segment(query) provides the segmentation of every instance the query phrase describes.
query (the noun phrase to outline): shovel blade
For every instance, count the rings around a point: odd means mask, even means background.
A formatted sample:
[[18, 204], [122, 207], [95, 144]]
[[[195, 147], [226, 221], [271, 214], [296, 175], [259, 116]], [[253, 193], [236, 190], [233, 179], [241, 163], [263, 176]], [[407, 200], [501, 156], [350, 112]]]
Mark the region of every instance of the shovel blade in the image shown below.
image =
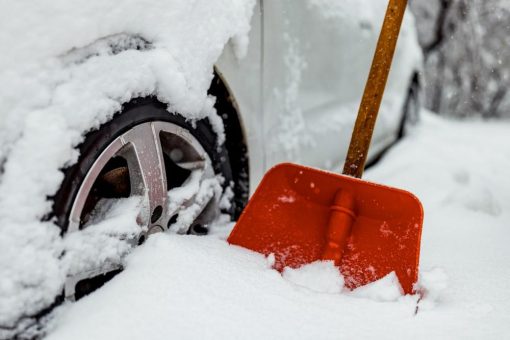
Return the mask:
[[327, 242], [328, 226], [333, 200], [340, 189], [350, 193], [354, 199], [355, 218], [345, 245], [339, 267], [345, 279], [346, 288], [353, 289], [379, 279], [394, 271], [398, 278], [405, 294], [413, 294], [413, 285], [417, 281], [423, 213], [422, 205], [417, 198], [409, 192], [303, 166], [285, 163], [275, 166], [265, 176], [240, 217], [229, 237], [228, 242], [266, 255], [275, 254], [275, 268], [281, 271], [286, 267], [296, 268], [322, 259], [324, 248]]

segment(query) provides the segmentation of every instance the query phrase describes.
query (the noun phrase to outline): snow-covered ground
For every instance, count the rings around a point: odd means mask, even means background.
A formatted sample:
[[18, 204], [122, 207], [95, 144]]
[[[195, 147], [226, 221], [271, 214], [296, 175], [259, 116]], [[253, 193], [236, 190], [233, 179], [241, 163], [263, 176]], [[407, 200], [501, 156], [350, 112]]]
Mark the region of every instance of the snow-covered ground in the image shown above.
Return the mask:
[[[422, 122], [410, 135], [387, 154], [380, 164], [365, 175], [367, 179], [410, 190], [422, 199], [425, 211], [421, 259], [421, 285], [426, 294], [419, 302], [417, 296], [400, 296], [394, 278], [389, 276], [370, 287], [351, 292], [342, 289], [342, 279], [329, 263], [318, 263], [297, 271], [287, 271], [283, 276], [271, 269], [270, 259], [227, 244], [221, 237], [201, 237], [166, 234], [155, 235], [128, 257], [126, 269], [101, 289], [77, 302], [63, 306], [57, 312], [48, 339], [110, 339], [263, 338], [283, 339], [396, 338], [450, 339], [454, 338], [501, 339], [510, 337], [510, 294], [506, 286], [510, 280], [510, 177], [509, 123], [449, 122], [425, 113]], [[216, 228], [217, 235], [227, 234], [229, 226]]]

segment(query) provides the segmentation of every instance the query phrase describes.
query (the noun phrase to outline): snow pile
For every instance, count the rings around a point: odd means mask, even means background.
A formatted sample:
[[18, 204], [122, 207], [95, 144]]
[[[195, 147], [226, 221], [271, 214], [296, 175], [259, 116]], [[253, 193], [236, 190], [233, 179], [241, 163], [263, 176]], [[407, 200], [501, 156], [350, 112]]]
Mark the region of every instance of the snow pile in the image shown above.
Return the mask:
[[58, 262], [64, 248], [57, 228], [51, 222], [39, 222], [51, 209], [50, 198], [58, 189], [64, 175], [58, 170], [77, 161], [78, 154], [75, 148], [82, 140], [84, 133], [109, 120], [122, 104], [135, 97], [151, 95], [168, 104], [169, 110], [179, 112], [191, 119], [208, 118], [222, 139], [221, 121], [213, 108], [214, 99], [206, 95], [213, 73], [213, 65], [230, 39], [236, 44], [235, 49], [240, 56], [246, 51], [254, 0], [180, 1], [128, 0], [118, 4], [100, 0], [56, 1], [8, 1], [0, 4], [0, 44], [4, 47], [0, 56], [0, 221], [0, 329], [11, 329], [20, 317], [29, 317], [51, 302], [61, 290], [66, 266]]
[[[510, 301], [506, 286], [510, 276], [509, 258], [510, 184], [506, 169], [510, 168], [510, 151], [507, 147], [509, 124], [451, 123], [426, 114], [422, 125], [387, 155], [378, 166], [367, 173], [367, 177], [413, 191], [423, 200], [426, 216], [423, 232], [420, 278], [417, 288], [422, 295], [402, 296], [400, 287], [393, 273], [378, 281], [350, 292], [342, 290], [339, 272], [329, 262], [317, 262], [296, 270], [286, 269], [283, 275], [272, 269], [274, 259], [236, 247], [216, 238], [157, 234], [128, 256], [126, 269], [101, 289], [74, 304], [62, 307], [48, 339], [167, 339], [171, 338], [256, 339], [332, 339], [459, 338], [507, 338], [510, 333]], [[497, 215], [480, 208], [482, 202], [466, 205], [463, 197], [454, 194], [465, 187], [458, 185], [459, 173], [463, 182], [476, 183], [470, 192], [489, 192], [500, 210]]]
[[402, 288], [395, 273], [393, 272], [383, 278], [379, 280], [358, 288], [353, 291], [350, 295], [352, 296], [370, 299], [376, 301], [386, 302], [395, 301], [402, 297], [403, 293], [403, 289]]
[[81, 232], [70, 233], [65, 236], [64, 243], [65, 250], [62, 263], [68, 275], [73, 275], [95, 269], [100, 268], [108, 263], [115, 264], [121, 263], [122, 258], [132, 249], [132, 243], [135, 237], [139, 235], [141, 231], [137, 221], [138, 213], [141, 209], [142, 199], [139, 197], [135, 197], [117, 200], [110, 200], [109, 204], [105, 204], [105, 211], [96, 213], [94, 217], [97, 221], [93, 221]]
[[504, 122], [485, 123], [481, 122], [449, 122], [427, 112], [422, 118], [422, 123], [401, 143], [385, 156], [383, 164], [367, 172], [365, 178], [411, 191], [419, 197], [424, 205], [425, 217], [422, 239], [420, 266], [421, 270], [418, 288], [423, 292], [423, 298], [419, 304], [419, 310], [423, 312], [423, 321], [436, 319], [435, 333], [445, 337], [506, 338], [510, 332], [509, 320], [510, 306], [506, 284], [510, 277], [510, 269], [508, 265], [510, 234], [510, 178], [507, 174], [510, 167], [510, 152], [508, 141], [509, 124]]
[[[342, 1], [328, 0], [308, 0], [308, 5], [319, 10], [325, 19], [336, 19], [341, 18], [344, 22], [348, 20], [359, 20], [370, 25], [370, 24], [380, 17], [380, 13], [384, 12], [386, 4], [382, 1], [364, 0], [346, 0]], [[360, 17], [353, 18], [350, 14], [353, 8], [358, 8], [363, 9], [357, 13]]]
[[[300, 287], [284, 278], [280, 273], [270, 267], [268, 260], [263, 256], [214, 238], [165, 234], [157, 234], [128, 256], [127, 269], [99, 290], [72, 305], [64, 306], [48, 339], [190, 339], [203, 338], [226, 339], [336, 338], [340, 335], [356, 338], [364, 334], [376, 334], [384, 331], [392, 319], [403, 319], [412, 317], [416, 307], [416, 301], [408, 300], [399, 301], [396, 306], [378, 303], [337, 293], [319, 293]], [[366, 310], [370, 311], [368, 318], [372, 319], [375, 314], [380, 315], [369, 329], [361, 327], [350, 327]], [[308, 273], [317, 272], [332, 266], [319, 264], [318, 268], [308, 267]]]
[[[204, 170], [194, 170], [191, 174], [188, 180], [180, 187], [174, 188], [168, 192], [169, 206], [169, 211], [177, 211], [181, 207], [186, 207], [180, 211], [177, 220], [174, 224], [169, 227], [171, 231], [180, 233], [185, 232], [202, 211], [204, 206], [214, 197], [220, 197], [222, 190], [221, 183], [225, 181], [222, 176], [217, 176], [201, 180], [204, 174]], [[193, 202], [191, 205], [187, 202]]]
[[[285, 268], [282, 274], [285, 279], [299, 286], [307, 288], [315, 292], [322, 293], [336, 294], [345, 293], [350, 296], [384, 302], [396, 301], [401, 298], [403, 294], [403, 290], [394, 271], [381, 279], [361, 287], [359, 287], [351, 291], [344, 289], [344, 278], [337, 267], [335, 267], [333, 262], [329, 261], [318, 261], [301, 267], [296, 269], [290, 268]], [[437, 299], [436, 292], [436, 287], [434, 279], [434, 275], [426, 275], [423, 281], [423, 287], [430, 287], [432, 291], [431, 295], [433, 300]]]
[[328, 293], [341, 293], [344, 286], [344, 279], [337, 267], [335, 267], [333, 262], [329, 261], [318, 261], [301, 267], [296, 269], [290, 268], [284, 268], [283, 277], [294, 284], [310, 289], [317, 292]]
[[443, 268], [433, 268], [432, 270], [426, 271], [421, 271], [419, 275], [419, 280], [416, 286], [417, 291], [419, 292], [422, 297], [422, 301], [420, 303], [420, 309], [431, 309], [435, 307], [441, 300], [445, 291], [448, 287], [448, 277]]

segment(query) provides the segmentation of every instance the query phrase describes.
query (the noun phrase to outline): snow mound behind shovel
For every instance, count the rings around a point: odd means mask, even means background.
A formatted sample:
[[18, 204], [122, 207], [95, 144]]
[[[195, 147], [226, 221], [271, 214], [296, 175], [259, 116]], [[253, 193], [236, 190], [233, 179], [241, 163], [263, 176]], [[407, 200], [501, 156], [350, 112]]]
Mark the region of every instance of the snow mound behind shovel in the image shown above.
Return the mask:
[[287, 267], [282, 273], [284, 278], [297, 285], [308, 288], [314, 291], [324, 293], [341, 293], [344, 286], [344, 279], [337, 267], [335, 267], [333, 261], [319, 261], [302, 266], [299, 268], [295, 269]]
[[308, 264], [296, 269], [286, 267], [282, 274], [283, 278], [291, 282], [296, 285], [321, 293], [337, 294], [344, 293], [349, 296], [367, 299], [380, 302], [387, 302], [396, 301], [404, 295], [403, 290], [394, 271], [379, 280], [351, 291], [344, 289], [344, 278], [337, 267], [335, 267], [333, 262], [329, 261], [316, 261], [316, 262]]

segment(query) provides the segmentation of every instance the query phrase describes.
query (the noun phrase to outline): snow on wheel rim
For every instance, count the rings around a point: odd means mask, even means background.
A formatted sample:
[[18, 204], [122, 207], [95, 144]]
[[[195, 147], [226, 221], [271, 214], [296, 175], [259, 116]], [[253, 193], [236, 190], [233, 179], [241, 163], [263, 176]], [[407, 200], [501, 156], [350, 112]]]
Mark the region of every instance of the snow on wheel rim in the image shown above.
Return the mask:
[[[137, 239], [129, 240], [133, 247], [144, 242], [149, 235], [167, 230], [175, 224], [177, 233], [199, 233], [204, 230], [201, 224], [195, 231], [193, 223], [203, 215], [213, 217], [217, 209], [218, 192], [213, 190], [208, 194], [200, 193], [204, 186], [211, 188], [211, 183], [218, 184], [210, 157], [196, 138], [187, 130], [173, 123], [160, 121], [152, 121], [136, 125], [112, 141], [99, 156], [88, 171], [78, 191], [70, 212], [67, 233], [75, 233], [87, 227], [87, 217], [94, 214], [98, 205], [105, 204], [110, 200], [125, 197], [140, 196], [143, 203], [136, 221], [141, 228]], [[107, 263], [103, 266], [68, 276], [65, 281], [64, 290], [65, 297], [70, 300], [76, 300], [76, 286], [81, 282], [120, 271], [122, 265]], [[94, 207], [90, 209], [91, 196], [95, 195], [95, 187], [99, 181], [104, 184], [105, 179], [119, 190], [118, 197], [101, 197], [93, 199]], [[172, 185], [172, 171], [178, 168], [169, 169], [169, 162], [180, 169], [181, 186]], [[122, 165], [105, 172], [106, 166], [116, 158], [124, 161]], [[189, 210], [184, 218], [178, 218], [180, 213]]]

